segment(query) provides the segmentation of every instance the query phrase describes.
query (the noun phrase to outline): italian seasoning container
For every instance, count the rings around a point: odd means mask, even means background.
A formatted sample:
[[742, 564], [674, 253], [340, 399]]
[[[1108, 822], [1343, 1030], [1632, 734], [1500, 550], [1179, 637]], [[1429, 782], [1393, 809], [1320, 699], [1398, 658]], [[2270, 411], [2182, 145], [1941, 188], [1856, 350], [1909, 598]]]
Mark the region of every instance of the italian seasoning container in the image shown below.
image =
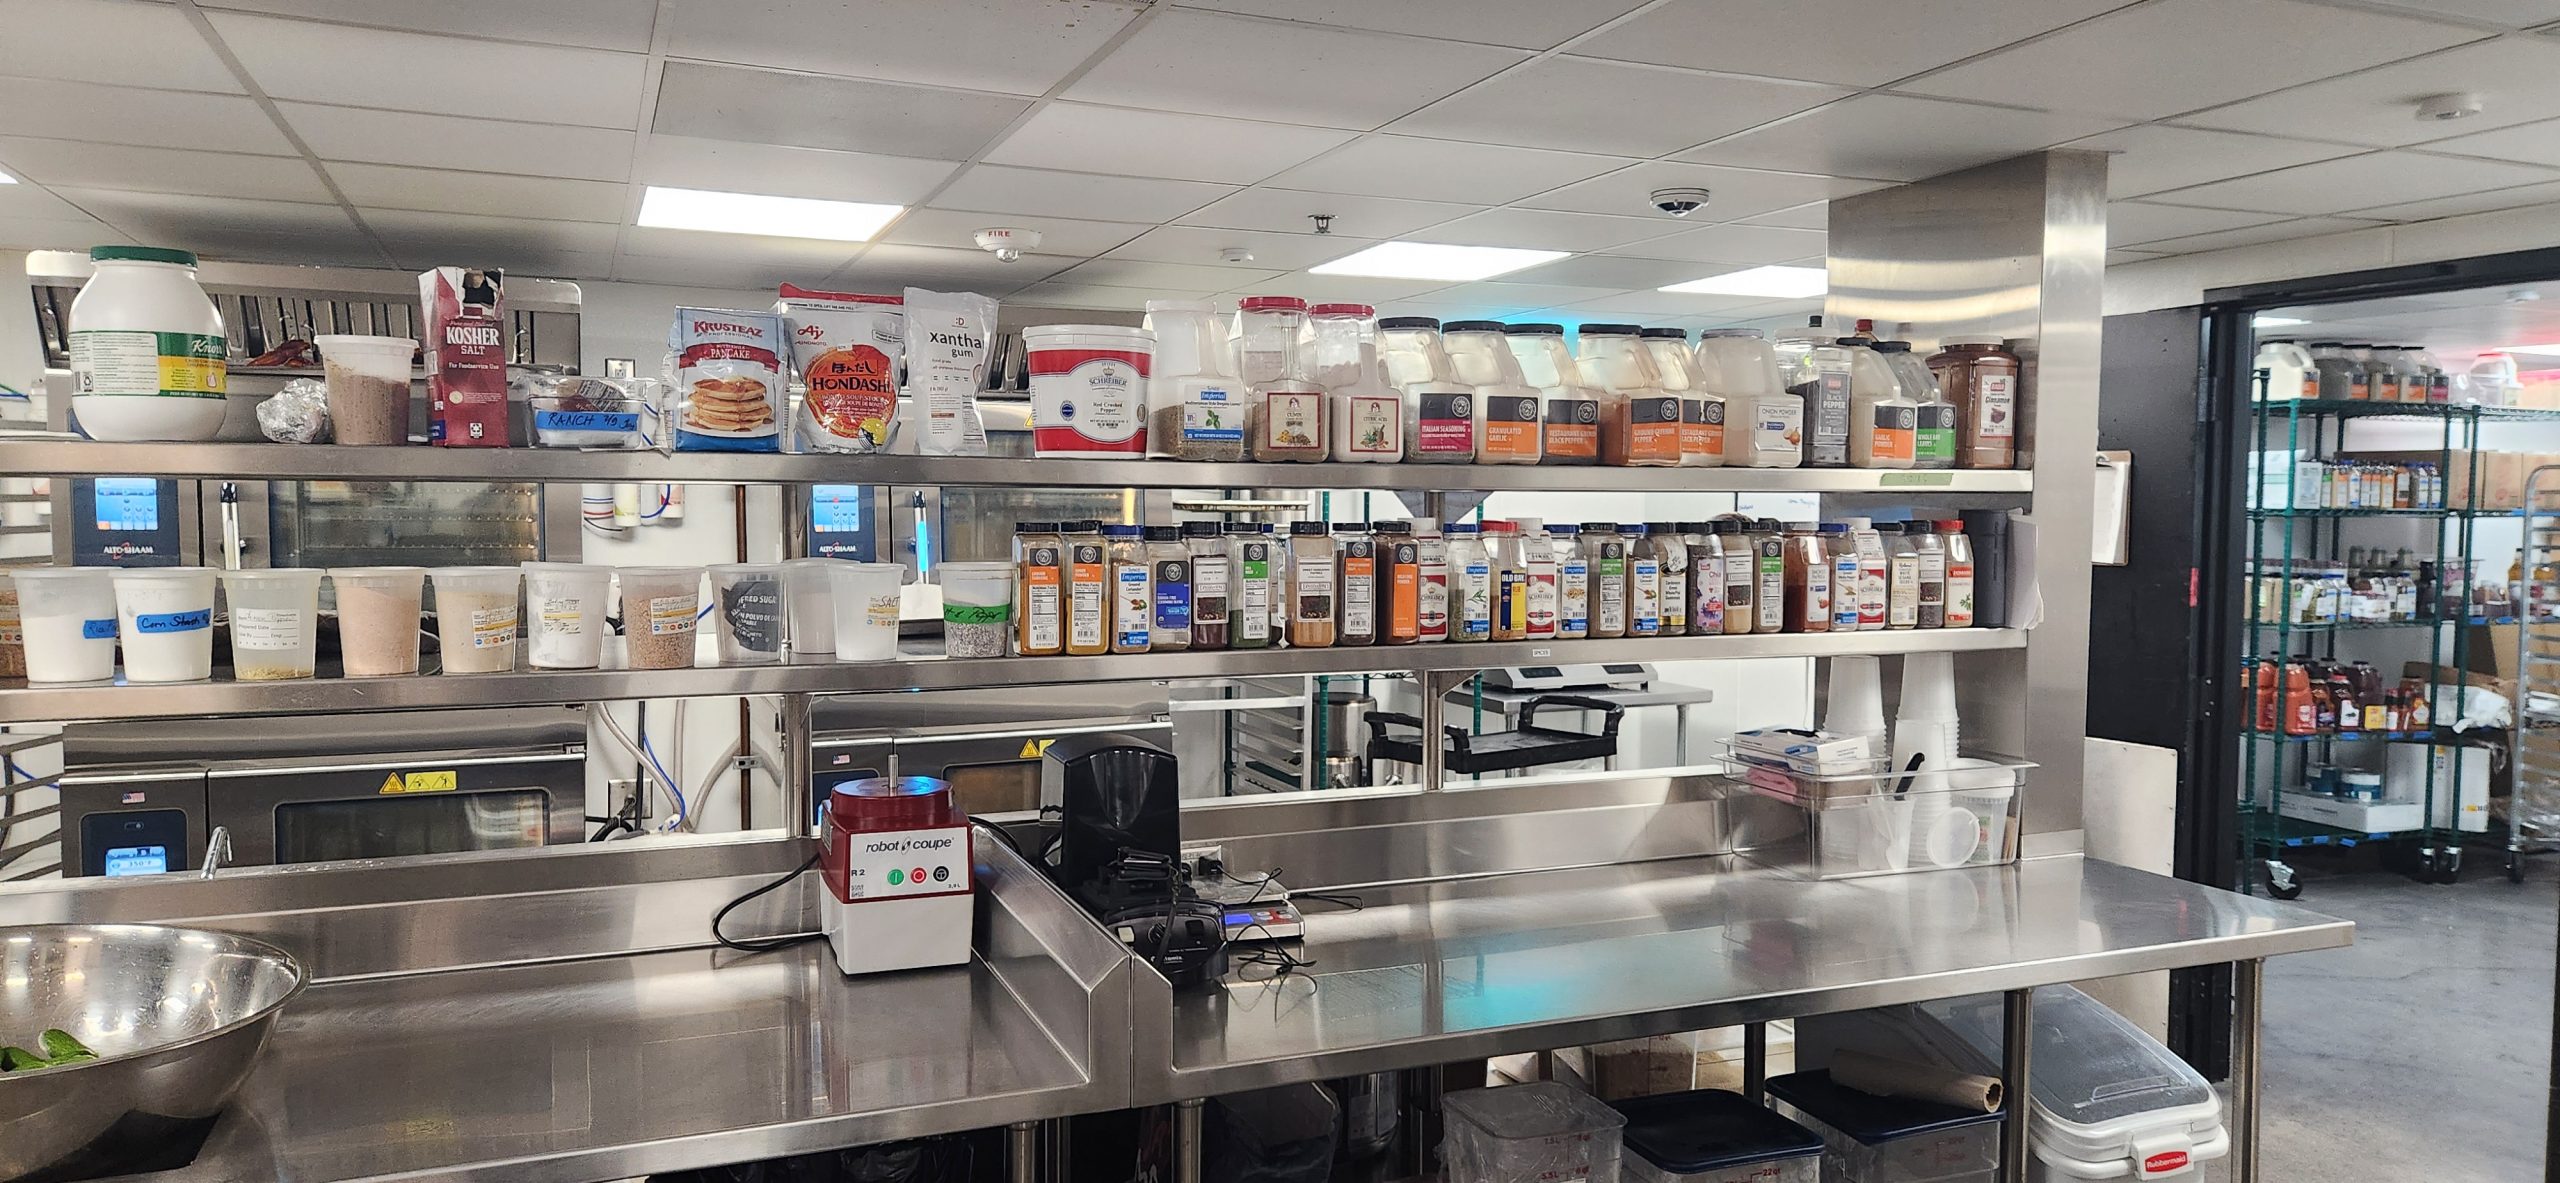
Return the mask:
[[1582, 639], [1589, 636], [1591, 604], [1590, 593], [1590, 563], [1581, 548], [1581, 527], [1571, 524], [1557, 524], [1547, 527], [1557, 568], [1557, 623], [1555, 636], [1559, 639]]
[[1228, 647], [1239, 650], [1268, 648], [1272, 645], [1271, 606], [1277, 591], [1273, 583], [1273, 542], [1263, 535], [1259, 527], [1250, 523], [1230, 523], [1223, 527], [1229, 581], [1228, 624]]
[[1182, 529], [1171, 526], [1147, 526], [1143, 532], [1152, 585], [1153, 610], [1148, 646], [1150, 650], [1178, 651], [1193, 648], [1195, 582], [1191, 554], [1182, 539]]
[[1476, 460], [1478, 413], [1474, 388], [1456, 381], [1454, 366], [1441, 343], [1439, 320], [1428, 317], [1394, 317], [1380, 320], [1380, 359], [1389, 384], [1398, 387], [1404, 398], [1404, 459], [1411, 463], [1471, 463]]
[[1421, 554], [1410, 524], [1402, 521], [1383, 521], [1373, 524], [1376, 555], [1381, 571], [1379, 579], [1379, 643], [1389, 645], [1413, 644], [1420, 642]]
[[1325, 522], [1301, 522], [1291, 523], [1288, 562], [1288, 615], [1287, 642], [1291, 647], [1308, 648], [1332, 647], [1337, 640], [1335, 552]]
[[1109, 552], [1099, 520], [1079, 520], [1062, 524], [1065, 562], [1063, 615], [1064, 625], [1064, 652], [1070, 655], [1095, 655], [1111, 652], [1113, 607]]
[[1377, 643], [1379, 589], [1377, 548], [1365, 525], [1358, 523], [1335, 523], [1332, 528], [1336, 581], [1337, 620], [1336, 644], [1346, 646], [1365, 646]]
[[1109, 652], [1124, 654], [1147, 652], [1151, 645], [1153, 610], [1152, 569], [1142, 527], [1132, 525], [1104, 526], [1103, 533], [1108, 543], [1108, 583], [1111, 599]]
[[1446, 538], [1449, 608], [1448, 639], [1467, 643], [1490, 639], [1493, 585], [1490, 558], [1480, 539], [1480, 526], [1467, 523], [1454, 523], [1442, 528]]
[[1063, 607], [1066, 547], [1057, 521], [1028, 521], [1016, 523], [1015, 555], [1017, 570], [1015, 585], [1016, 649], [1023, 656], [1049, 656], [1064, 653]]
[[1189, 557], [1192, 595], [1191, 616], [1191, 647], [1200, 650], [1222, 650], [1229, 646], [1230, 563], [1216, 522], [1194, 521], [1180, 527], [1184, 548]]

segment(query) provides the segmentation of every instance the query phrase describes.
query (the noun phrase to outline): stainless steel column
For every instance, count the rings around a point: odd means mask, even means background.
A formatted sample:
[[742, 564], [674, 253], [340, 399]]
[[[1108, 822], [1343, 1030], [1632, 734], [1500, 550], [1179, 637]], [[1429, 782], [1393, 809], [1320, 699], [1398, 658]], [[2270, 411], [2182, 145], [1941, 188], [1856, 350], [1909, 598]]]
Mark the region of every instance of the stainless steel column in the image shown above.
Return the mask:
[[1192, 1098], [1177, 1102], [1174, 1108], [1174, 1183], [1204, 1183], [1204, 1099]]
[[2233, 1033], [2230, 1082], [2231, 1138], [2230, 1183], [2255, 1183], [2259, 1176], [2261, 1057], [2263, 960], [2248, 960], [2234, 963], [2233, 992]]
[[2032, 1104], [2029, 1092], [2033, 1019], [2033, 990], [2009, 990], [2004, 997], [2004, 1028], [2002, 1082], [2004, 1098], [1999, 1179], [2004, 1183], [2023, 1183], [2027, 1179], [2029, 1114]]
[[1417, 711], [1421, 724], [1418, 742], [1421, 756], [1418, 778], [1423, 791], [1434, 792], [1444, 789], [1446, 777], [1445, 697], [1460, 675], [1446, 672], [1424, 671], [1417, 676], [1422, 700]]
[[1007, 1178], [1010, 1183], [1036, 1183], [1040, 1176], [1038, 1124], [1033, 1122], [1018, 1122], [1010, 1125], [1007, 1148]]
[[785, 804], [784, 830], [794, 836], [807, 836], [814, 832], [816, 809], [811, 696], [802, 692], [775, 696], [780, 713], [782, 798]]
[[1752, 1022], [1743, 1026], [1744, 1051], [1743, 1094], [1754, 1103], [1764, 1102], [1767, 1052], [1766, 1023]]

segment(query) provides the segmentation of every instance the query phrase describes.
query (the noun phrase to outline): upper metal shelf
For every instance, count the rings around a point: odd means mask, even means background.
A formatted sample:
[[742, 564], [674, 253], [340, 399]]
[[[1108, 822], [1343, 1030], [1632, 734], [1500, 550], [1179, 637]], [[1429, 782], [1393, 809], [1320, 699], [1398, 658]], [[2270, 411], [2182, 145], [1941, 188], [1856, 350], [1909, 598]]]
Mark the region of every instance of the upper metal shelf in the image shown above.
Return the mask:
[[1517, 491], [1887, 493], [2024, 493], [2032, 491], [2032, 472], [2021, 470], [1926, 470], [1564, 467], [1534, 466], [1212, 463], [1165, 460], [1086, 460], [882, 455], [692, 453], [312, 445], [257, 443], [109, 443], [55, 439], [0, 439], [0, 474], [21, 475], [179, 477], [240, 480], [643, 482], [715, 484], [872, 484], [1115, 488], [1126, 487]]
[[2506, 421], [2560, 421], [2560, 410], [2522, 407], [2490, 406], [2462, 403], [2411, 403], [2407, 402], [2329, 399], [2253, 399], [2252, 411], [2260, 416], [2297, 417], [2433, 416], [2444, 415]]

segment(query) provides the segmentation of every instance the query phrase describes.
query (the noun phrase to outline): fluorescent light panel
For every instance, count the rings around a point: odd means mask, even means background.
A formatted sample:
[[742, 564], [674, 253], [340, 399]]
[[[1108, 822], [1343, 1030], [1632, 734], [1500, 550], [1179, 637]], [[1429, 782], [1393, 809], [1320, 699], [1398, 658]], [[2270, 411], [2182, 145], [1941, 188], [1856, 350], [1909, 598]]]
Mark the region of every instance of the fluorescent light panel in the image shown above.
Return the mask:
[[2310, 323], [2307, 319], [2277, 316], [2267, 316], [2261, 315], [2253, 318], [2252, 324], [2253, 328], [2272, 328], [2300, 326]]
[[903, 210], [903, 206], [648, 186], [636, 224], [647, 227], [857, 242], [867, 241]]
[[1825, 294], [1828, 290], [1826, 269], [1794, 266], [1763, 266], [1662, 287], [1658, 291], [1674, 293], [1801, 298]]
[[1313, 274], [1451, 281], [1483, 280], [1568, 256], [1569, 252], [1395, 241], [1381, 243], [1335, 260], [1309, 268]]
[[14, 176], [4, 172], [0, 172], [0, 184], [17, 184], [18, 182]]
[[2542, 344], [2524, 344], [2500, 346], [2498, 352], [2540, 355], [2560, 355], [2560, 343], [2544, 343]]

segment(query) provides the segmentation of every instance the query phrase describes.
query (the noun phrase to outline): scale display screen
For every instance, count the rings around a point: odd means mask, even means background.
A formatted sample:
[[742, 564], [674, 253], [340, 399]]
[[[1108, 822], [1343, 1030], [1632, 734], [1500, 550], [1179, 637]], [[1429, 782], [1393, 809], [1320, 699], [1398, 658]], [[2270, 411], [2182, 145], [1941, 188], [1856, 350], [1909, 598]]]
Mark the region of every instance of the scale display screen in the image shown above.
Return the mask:
[[93, 505], [95, 522], [99, 530], [126, 532], [157, 531], [161, 526], [159, 481], [152, 478], [99, 478], [94, 483]]
[[112, 847], [105, 851], [103, 874], [108, 877], [116, 877], [166, 873], [169, 868], [168, 846], [163, 845], [144, 845], [124, 847]]
[[862, 485], [818, 485], [812, 489], [811, 529], [818, 533], [859, 533], [862, 528]]

